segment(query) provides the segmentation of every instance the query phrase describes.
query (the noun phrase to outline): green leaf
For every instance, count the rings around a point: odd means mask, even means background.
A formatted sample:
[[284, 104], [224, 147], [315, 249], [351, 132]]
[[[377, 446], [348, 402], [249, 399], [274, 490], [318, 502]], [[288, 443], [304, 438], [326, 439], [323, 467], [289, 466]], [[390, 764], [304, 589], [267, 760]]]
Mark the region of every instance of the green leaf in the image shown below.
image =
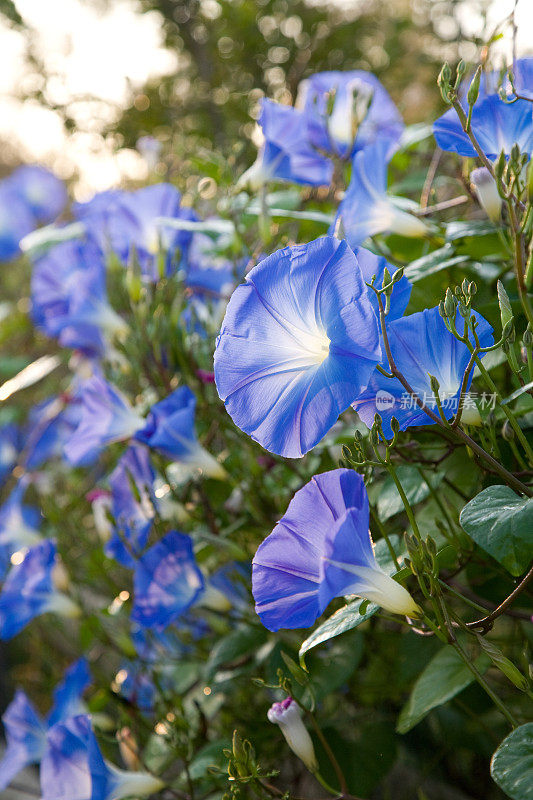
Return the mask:
[[308, 683], [309, 683], [310, 677], [308, 672], [301, 667], [288, 655], [283, 651], [281, 651], [281, 656], [292, 676], [302, 687]]
[[[451, 645], [446, 645], [432, 659], [417, 679], [408, 701], [400, 713], [396, 729], [398, 733], [405, 734], [419, 723], [432, 709], [445, 703], [454, 697], [473, 681], [474, 677], [457, 652]], [[484, 653], [476, 662], [476, 666], [479, 671], [484, 671], [490, 662]]]
[[206, 665], [206, 676], [211, 677], [220, 666], [233, 662], [256, 652], [259, 647], [265, 642], [268, 633], [262, 628], [253, 628], [246, 626], [241, 626], [219, 641], [214, 648]]
[[516, 687], [525, 692], [529, 690], [529, 681], [511, 661], [504, 655], [500, 648], [483, 636], [477, 635], [478, 640], [482, 648], [492, 661], [493, 665], [503, 673]]
[[358, 599], [335, 612], [330, 618], [316, 628], [313, 632], [302, 644], [300, 650], [300, 658], [313, 648], [329, 640], [357, 627], [372, 617], [377, 611], [379, 607], [375, 602], [369, 604], [364, 614], [359, 614], [359, 609], [362, 603], [367, 601]]
[[449, 243], [444, 246], [410, 263], [405, 270], [405, 276], [413, 283], [442, 270], [463, 263], [467, 260], [464, 256], [455, 254], [453, 246]]
[[[416, 468], [408, 466], [399, 466], [396, 471], [411, 507], [418, 504], [428, 497], [430, 490], [426, 482]], [[380, 488], [377, 509], [379, 517], [383, 522], [404, 510], [404, 506], [393, 479], [389, 475]], [[435, 489], [444, 478], [442, 473], [428, 474], [428, 478]]]
[[[357, 599], [337, 611], [328, 619], [316, 628], [302, 644], [299, 653], [301, 662], [307, 652], [317, 646], [361, 625], [373, 616], [379, 609], [378, 605], [363, 599]], [[397, 571], [389, 553], [386, 542], [382, 539], [376, 542], [374, 550], [378, 564], [391, 575]], [[397, 534], [390, 537], [391, 543], [397, 555], [401, 554], [400, 538]], [[359, 612], [363, 603], [365, 607], [364, 613]]]
[[513, 800], [531, 800], [533, 796], [533, 723], [527, 723], [517, 728], [505, 738], [492, 757], [491, 766], [491, 774], [493, 779], [504, 792]]
[[199, 781], [209, 776], [210, 768], [218, 769], [222, 770], [226, 765], [227, 760], [224, 754], [224, 749], [230, 750], [232, 746], [231, 740], [219, 740], [210, 743], [199, 750], [190, 764], [188, 772], [191, 779]]
[[463, 508], [460, 515], [460, 524], [476, 543], [500, 563], [514, 576], [519, 576], [527, 567], [532, 557], [533, 533], [533, 499], [521, 498], [507, 486], [491, 486], [480, 493]]
[[449, 223], [446, 227], [446, 240], [452, 242], [462, 238], [491, 235], [495, 233], [495, 227], [493, 223], [487, 220], [469, 220], [465, 221], [454, 221]]

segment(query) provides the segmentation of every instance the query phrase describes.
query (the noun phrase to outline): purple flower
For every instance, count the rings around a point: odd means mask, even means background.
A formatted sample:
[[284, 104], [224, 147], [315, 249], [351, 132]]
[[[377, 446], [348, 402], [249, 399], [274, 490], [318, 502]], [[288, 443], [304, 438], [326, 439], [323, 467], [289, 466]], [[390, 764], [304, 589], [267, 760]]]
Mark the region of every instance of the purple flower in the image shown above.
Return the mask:
[[9, 640], [19, 632], [34, 618], [47, 612], [53, 612], [67, 617], [78, 616], [79, 609], [72, 600], [56, 588], [54, 579], [57, 573], [57, 561], [55, 543], [50, 540], [44, 540], [29, 549], [20, 562], [11, 568], [3, 585], [0, 595], [0, 639]]
[[176, 531], [172, 531], [147, 551], [139, 560], [136, 566], [134, 577], [134, 603], [132, 613], [132, 619], [144, 626], [162, 630], [177, 618], [191, 606], [203, 591], [204, 581], [202, 574], [196, 565], [190, 537]]
[[297, 103], [308, 119], [310, 139], [315, 147], [331, 152], [344, 158], [350, 158], [354, 153], [382, 137], [397, 141], [403, 133], [404, 125], [398, 110], [379, 80], [373, 74], [360, 70], [345, 72], [332, 71], [314, 74], [301, 83]]
[[145, 187], [132, 192], [107, 192], [96, 196], [88, 203], [75, 206], [75, 213], [85, 225], [88, 235], [95, 240], [104, 252], [112, 251], [123, 261], [128, 260], [134, 249], [145, 274], [152, 279], [158, 277], [158, 254], [164, 254], [166, 274], [171, 273], [178, 250], [180, 258], [184, 256], [190, 244], [192, 235], [190, 231], [174, 229], [162, 218], [193, 221], [199, 219], [192, 209], [181, 207], [181, 194], [173, 185], [163, 183]]
[[[115, 522], [115, 528], [112, 537], [106, 545], [106, 554], [125, 566], [132, 567], [136, 564], [130, 549], [134, 554], [140, 554], [146, 545], [149, 533], [155, 517], [155, 497], [153, 487], [155, 476], [148, 451], [144, 447], [132, 444], [121, 458], [108, 479], [111, 490], [111, 512]], [[128, 544], [128, 548], [124, 542], [124, 538]]]
[[20, 479], [5, 502], [0, 508], [0, 575], [6, 570], [10, 563], [10, 558], [15, 551], [34, 544], [41, 539], [39, 531], [41, 516], [39, 509], [23, 504], [23, 498], [29, 482], [25, 479]]
[[148, 415], [144, 427], [134, 435], [137, 440], [160, 452], [168, 458], [200, 469], [213, 477], [225, 477], [225, 472], [218, 462], [203, 449], [197, 440], [194, 427], [196, 399], [191, 390], [185, 386], [181, 386], [164, 399], [153, 406]]
[[330, 183], [333, 171], [333, 164], [314, 149], [308, 138], [306, 116], [300, 111], [288, 106], [284, 106], [263, 98], [259, 123], [263, 132], [264, 140], [255, 163], [239, 178], [238, 187], [250, 186], [253, 192], [267, 182], [277, 180], [309, 185], [326, 185]]
[[[438, 414], [429, 375], [436, 377], [440, 384], [439, 395], [442, 400], [444, 414], [449, 419], [457, 413], [461, 381], [471, 354], [466, 346], [447, 330], [437, 307], [392, 321], [386, 325], [390, 347], [396, 365], [414, 391], [426, 405]], [[387, 377], [376, 371], [367, 387], [355, 401], [353, 407], [368, 427], [372, 426], [376, 412], [382, 416], [384, 435], [392, 437], [390, 423], [393, 416], [398, 419], [401, 431], [411, 426], [434, 424], [433, 420], [420, 408], [398, 380]], [[478, 323], [477, 333], [482, 346], [489, 346], [493, 344], [492, 327], [476, 312]], [[464, 330], [464, 321], [458, 313], [456, 323], [458, 332], [462, 334]], [[383, 362], [385, 370], [389, 366], [386, 357]]]
[[64, 678], [54, 691], [54, 704], [45, 722], [22, 690], [18, 690], [2, 718], [6, 734], [7, 748], [0, 762], [0, 790], [5, 789], [16, 775], [23, 769], [31, 764], [39, 764], [46, 750], [48, 729], [57, 722], [83, 712], [84, 708], [81, 696], [90, 679], [87, 663], [84, 659], [80, 659], [67, 669]]
[[37, 221], [44, 224], [53, 222], [63, 211], [67, 202], [67, 191], [64, 183], [49, 170], [39, 165], [24, 165], [17, 169], [6, 179], [5, 183], [26, 205]]
[[20, 254], [19, 242], [36, 227], [33, 215], [24, 201], [4, 182], [0, 186], [0, 261], [10, 261]]
[[50, 336], [57, 337], [61, 345], [79, 350], [89, 357], [102, 357], [105, 353], [107, 340], [117, 333], [124, 333], [127, 329], [127, 325], [108, 303], [106, 289], [106, 268], [101, 251], [91, 242], [69, 241], [58, 245], [37, 260], [32, 273], [32, 313], [37, 326]]
[[90, 378], [80, 383], [77, 399], [80, 405], [80, 422], [65, 444], [64, 450], [66, 457], [71, 464], [80, 464], [93, 452], [101, 449], [111, 443], [128, 439], [144, 426], [144, 420], [131, 406], [126, 398], [97, 372]]
[[352, 470], [339, 469], [314, 476], [292, 499], [285, 515], [258, 549], [253, 561], [252, 587], [258, 613], [264, 626], [273, 631], [283, 628], [310, 627], [335, 597], [353, 594], [366, 598], [393, 612], [413, 616], [419, 611], [409, 593], [377, 564], [369, 531], [369, 509], [367, 493], [361, 476]]
[[332, 237], [323, 237], [308, 244], [285, 248], [268, 257], [248, 273], [245, 283], [236, 289], [228, 305], [214, 358], [217, 389], [234, 423], [268, 450], [289, 457], [300, 457], [317, 444], [367, 384], [381, 355], [377, 322], [357, 260], [347, 244]]
[[16, 464], [22, 445], [22, 439], [21, 432], [17, 425], [13, 424], [7, 424], [0, 427], [0, 486], [1, 486]]
[[381, 139], [369, 145], [355, 155], [350, 183], [337, 212], [337, 218], [341, 218], [343, 231], [349, 245], [354, 249], [368, 238], [380, 233], [395, 233], [408, 237], [423, 237], [427, 232], [427, 225], [405, 209], [409, 204], [405, 199], [390, 197], [387, 192], [387, 180], [388, 164], [392, 154], [390, 140]]
[[163, 782], [147, 773], [123, 771], [104, 760], [92, 729], [90, 719], [87, 715], [80, 715], [54, 725], [50, 730], [47, 737], [47, 748], [41, 761], [41, 788], [43, 800], [120, 800], [124, 797], [149, 795], [158, 791], [164, 786]]
[[[522, 153], [532, 154], [533, 146], [533, 108], [531, 103], [526, 100], [520, 100], [510, 103], [501, 100], [498, 95], [488, 95], [474, 106], [471, 121], [471, 128], [482, 150], [488, 158], [495, 159], [502, 151], [508, 156], [514, 144], [518, 144]], [[435, 139], [441, 149], [454, 152], [466, 157], [476, 157], [477, 153], [468, 136], [464, 131], [456, 111], [452, 108], [435, 121], [433, 128]]]
[[[385, 268], [387, 268], [391, 277], [397, 269], [383, 258], [362, 247], [355, 247], [354, 253], [366, 284], [370, 283], [374, 275], [376, 279], [375, 283], [376, 287], [382, 287]], [[404, 313], [409, 302], [412, 286], [408, 279], [404, 275], [395, 285], [390, 300], [390, 308], [387, 317], [388, 321], [401, 317]], [[377, 316], [379, 313], [379, 307], [375, 291], [368, 287], [368, 296]]]

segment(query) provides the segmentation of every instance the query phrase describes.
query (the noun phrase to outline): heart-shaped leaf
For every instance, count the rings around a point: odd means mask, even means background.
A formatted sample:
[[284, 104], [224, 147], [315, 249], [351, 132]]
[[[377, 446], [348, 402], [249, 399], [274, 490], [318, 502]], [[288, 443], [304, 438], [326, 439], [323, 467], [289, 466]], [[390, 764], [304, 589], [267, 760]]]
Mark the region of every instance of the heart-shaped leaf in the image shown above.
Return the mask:
[[475, 542], [500, 563], [514, 576], [518, 576], [526, 570], [533, 555], [533, 498], [522, 498], [506, 486], [491, 486], [480, 493], [462, 509], [460, 521], [463, 528]]

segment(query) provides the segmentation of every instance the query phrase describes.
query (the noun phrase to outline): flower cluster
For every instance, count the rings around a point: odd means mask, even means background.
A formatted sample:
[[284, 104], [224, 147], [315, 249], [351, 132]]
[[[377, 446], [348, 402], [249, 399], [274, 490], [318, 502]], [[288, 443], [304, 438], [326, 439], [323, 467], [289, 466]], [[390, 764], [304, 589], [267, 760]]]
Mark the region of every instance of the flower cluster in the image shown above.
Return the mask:
[[[419, 265], [436, 242], [446, 257], [452, 236], [426, 221], [427, 209], [388, 190], [396, 157], [407, 149], [404, 122], [388, 93], [374, 76], [358, 70], [314, 74], [302, 81], [294, 107], [263, 99], [259, 121], [263, 139], [256, 158], [211, 217], [190, 207], [172, 183], [162, 182], [133, 190], [111, 189], [69, 208], [64, 185], [41, 167], [21, 167], [0, 185], [0, 259], [9, 260], [23, 249], [31, 266], [31, 316], [41, 341], [56, 349], [60, 389], [0, 427], [0, 486], [7, 488], [0, 512], [0, 640], [12, 639], [42, 614], [59, 614], [68, 639], [82, 615], [81, 641], [100, 623], [104, 642], [86, 655], [107, 670], [106, 643], [118, 646], [108, 693], [146, 716], [149, 729], [176, 745], [186, 726], [160, 704], [178, 686], [203, 687], [203, 696], [174, 705], [198, 708], [202, 726], [213, 710], [201, 706], [224, 664], [239, 665], [248, 645], [270, 655], [268, 632], [312, 627], [331, 604], [357, 602], [358, 623], [378, 612], [390, 622], [459, 646], [441, 595], [437, 544], [422, 537], [397, 472], [399, 458], [413, 442], [417, 477], [433, 458], [418, 442], [437, 430], [450, 451], [465, 444], [490, 475], [500, 474], [512, 489], [532, 494], [519, 476], [529, 475], [533, 456], [523, 428], [507, 409], [516, 397], [526, 400], [532, 384], [521, 377], [526, 361], [533, 371], [533, 317], [524, 274], [518, 273], [518, 295], [530, 324], [524, 335], [524, 365], [516, 360], [514, 311], [503, 284], [497, 285], [503, 334], [496, 343], [492, 324], [473, 307], [476, 285], [466, 279], [438, 305], [413, 312], [413, 274], [386, 243], [397, 239], [415, 248]], [[115, 800], [158, 792], [166, 784], [138, 766], [134, 743], [123, 759], [132, 769], [121, 770], [104, 757], [94, 731], [105, 730], [102, 695], [86, 705], [81, 697], [91, 679], [86, 660], [71, 665], [55, 692], [53, 708], [44, 719], [20, 689], [3, 716], [8, 748], [0, 764], [0, 790], [25, 766], [39, 763], [42, 800]], [[507, 202], [509, 220], [529, 202], [524, 172], [533, 146], [533, 119], [529, 97], [531, 62], [518, 62], [514, 83], [492, 92], [493, 75], [473, 78], [476, 92], [442, 78], [440, 88], [453, 106], [433, 124], [439, 148], [482, 163], [469, 173], [472, 190], [494, 233]], [[290, 747], [324, 785], [311, 737], [301, 719], [308, 697], [280, 680], [287, 697], [271, 707], [267, 719], [279, 725]], [[399, 496], [410, 527], [405, 547], [390, 538], [371, 487], [374, 469], [383, 469]], [[327, 226], [299, 243], [285, 233], [268, 254], [246, 228], [284, 213]], [[329, 189], [326, 214], [278, 207], [266, 188], [274, 181]], [[523, 470], [500, 465], [497, 443], [470, 438], [471, 428], [499, 407], [505, 415], [511, 454]], [[77, 500], [84, 510], [77, 523], [95, 533], [88, 548], [63, 536], [73, 505], [54, 503], [54, 491], [71, 479], [84, 488]], [[214, 647], [188, 685], [186, 668], [191, 646], [229, 623], [248, 623], [253, 635], [237, 626], [231, 647]], [[500, 348], [520, 386], [503, 401], [482, 358]], [[76, 559], [91, 558], [114, 590], [111, 598], [90, 590], [76, 575]], [[471, 555], [444, 507], [449, 539], [466, 563]], [[263, 777], [241, 751], [237, 775], [246, 781]], [[293, 676], [313, 694], [307, 671], [287, 657]], [[475, 368], [488, 379], [489, 392], [470, 391]], [[513, 241], [532, 229], [529, 205]], [[436, 495], [431, 475], [418, 495]], [[145, 136], [147, 159], [159, 145]], [[187, 741], [181, 752], [192, 782]], [[264, 540], [257, 548], [252, 536], [259, 529]], [[267, 492], [280, 492], [268, 507]], [[335, 446], [343, 444], [341, 467]]]

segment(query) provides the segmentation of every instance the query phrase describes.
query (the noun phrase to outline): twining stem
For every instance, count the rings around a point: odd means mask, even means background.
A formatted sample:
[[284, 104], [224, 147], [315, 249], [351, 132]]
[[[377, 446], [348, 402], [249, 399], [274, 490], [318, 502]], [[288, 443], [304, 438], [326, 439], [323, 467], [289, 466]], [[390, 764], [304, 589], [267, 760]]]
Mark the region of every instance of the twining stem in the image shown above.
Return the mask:
[[[519, 725], [503, 702], [492, 689], [476, 667], [472, 660], [469, 658], [458, 641], [454, 629], [454, 624], [451, 619], [449, 614], [443, 597], [439, 587], [435, 604], [440, 606], [444, 620], [444, 626], [448, 634], [448, 640], [450, 644], [456, 651], [475, 678], [478, 683], [484, 690], [508, 721], [513, 729]], [[464, 622], [460, 623], [464, 628]]]
[[442, 428], [451, 432], [474, 452], [497, 473], [516, 491], [529, 497], [533, 497], [533, 491], [518, 479], [479, 445], [459, 427], [451, 431], [450, 426], [445, 426], [439, 416], [425, 405], [396, 366], [391, 350], [386, 329], [384, 308], [380, 293], [376, 291], [379, 309], [380, 323], [384, 347], [389, 363], [390, 370], [417, 404], [427, 415], [431, 419]]
[[[343, 797], [348, 797], [349, 793], [346, 779], [333, 751], [328, 742], [316, 720], [313, 714], [309, 711], [307, 712], [317, 736], [319, 739], [334, 770], [339, 782], [341, 793]], [[315, 776], [326, 790], [335, 795], [340, 794], [335, 790], [328, 786], [317, 771]]]
[[517, 585], [513, 591], [499, 606], [486, 616], [478, 620], [466, 624], [468, 628], [480, 628], [485, 632], [489, 631], [495, 619], [504, 614], [507, 609], [524, 590], [533, 578], [533, 565], [521, 582]]

